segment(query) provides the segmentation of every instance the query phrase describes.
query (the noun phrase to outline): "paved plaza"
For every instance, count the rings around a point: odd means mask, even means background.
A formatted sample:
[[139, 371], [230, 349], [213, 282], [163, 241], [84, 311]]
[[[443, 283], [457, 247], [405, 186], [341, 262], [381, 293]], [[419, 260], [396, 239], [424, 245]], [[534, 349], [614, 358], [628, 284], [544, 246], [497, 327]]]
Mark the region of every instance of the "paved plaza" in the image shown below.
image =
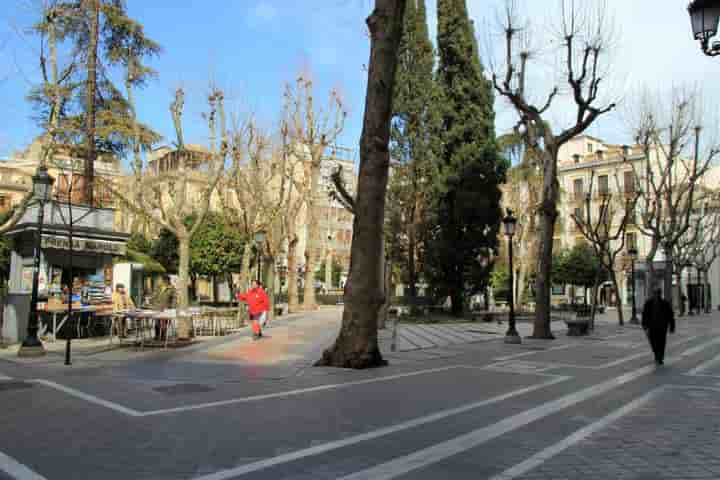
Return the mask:
[[[266, 340], [251, 342], [246, 332], [173, 351], [110, 350], [76, 354], [72, 366], [64, 366], [59, 352], [31, 361], [0, 354], [0, 479], [186, 479], [203, 480], [258, 479], [529, 479], [720, 479], [720, 335], [720, 314], [681, 318], [669, 344], [665, 367], [656, 367], [642, 331], [636, 326], [617, 327], [610, 312], [599, 319], [596, 331], [586, 338], [566, 337], [562, 323], [554, 323], [555, 341], [525, 339], [522, 345], [504, 345], [501, 337], [506, 325], [478, 323], [400, 325], [394, 334], [392, 325], [381, 333], [380, 342], [390, 366], [370, 371], [349, 371], [311, 366], [333, 340], [340, 325], [340, 309], [330, 309], [274, 322]], [[530, 324], [519, 324], [521, 335], [530, 334]]]

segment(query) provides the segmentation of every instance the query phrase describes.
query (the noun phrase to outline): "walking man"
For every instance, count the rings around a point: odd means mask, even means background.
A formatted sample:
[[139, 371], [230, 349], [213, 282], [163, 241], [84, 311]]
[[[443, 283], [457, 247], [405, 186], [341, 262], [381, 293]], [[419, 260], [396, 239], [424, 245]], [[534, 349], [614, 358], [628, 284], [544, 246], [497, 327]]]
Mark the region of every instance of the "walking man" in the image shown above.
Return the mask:
[[269, 299], [261, 284], [256, 280], [254, 280], [250, 289], [244, 293], [238, 294], [238, 299], [247, 303], [250, 316], [253, 333], [253, 340], [257, 340], [262, 337], [262, 328], [266, 321], [269, 308]]
[[647, 335], [654, 353], [657, 365], [663, 365], [667, 334], [668, 328], [671, 334], [675, 332], [675, 322], [673, 310], [668, 302], [661, 297], [661, 289], [656, 287], [653, 291], [653, 296], [645, 302], [642, 314], [642, 326]]

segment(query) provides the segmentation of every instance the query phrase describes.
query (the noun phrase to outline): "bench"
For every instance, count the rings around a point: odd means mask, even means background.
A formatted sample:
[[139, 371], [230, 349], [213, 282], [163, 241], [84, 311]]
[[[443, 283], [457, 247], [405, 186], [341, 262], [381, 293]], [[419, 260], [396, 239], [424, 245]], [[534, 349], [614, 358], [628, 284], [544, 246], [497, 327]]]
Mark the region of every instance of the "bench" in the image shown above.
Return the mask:
[[590, 322], [588, 318], [577, 318], [573, 319], [566, 319], [565, 322], [568, 328], [567, 335], [570, 336], [583, 336], [588, 334]]

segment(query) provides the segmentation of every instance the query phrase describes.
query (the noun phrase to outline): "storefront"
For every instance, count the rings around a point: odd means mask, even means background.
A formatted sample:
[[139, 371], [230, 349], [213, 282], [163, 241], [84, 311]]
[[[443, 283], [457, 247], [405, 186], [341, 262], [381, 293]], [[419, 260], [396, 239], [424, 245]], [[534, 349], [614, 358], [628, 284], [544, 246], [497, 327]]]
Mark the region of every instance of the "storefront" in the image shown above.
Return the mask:
[[[73, 205], [71, 213], [67, 205], [50, 202], [45, 207], [45, 219], [41, 244], [41, 258], [39, 276], [39, 309], [62, 308], [69, 300], [78, 305], [110, 306], [113, 281], [113, 258], [125, 256], [128, 235], [113, 231], [114, 210], [110, 209], [91, 209]], [[3, 330], [3, 336], [10, 341], [22, 341], [26, 333], [33, 273], [34, 248], [37, 229], [37, 207], [29, 209], [17, 226], [7, 233], [12, 237], [14, 246], [12, 253], [8, 293]], [[69, 218], [80, 219], [75, 221], [70, 229]], [[68, 284], [72, 284], [72, 291], [68, 292]], [[72, 246], [69, 240], [72, 232]]]

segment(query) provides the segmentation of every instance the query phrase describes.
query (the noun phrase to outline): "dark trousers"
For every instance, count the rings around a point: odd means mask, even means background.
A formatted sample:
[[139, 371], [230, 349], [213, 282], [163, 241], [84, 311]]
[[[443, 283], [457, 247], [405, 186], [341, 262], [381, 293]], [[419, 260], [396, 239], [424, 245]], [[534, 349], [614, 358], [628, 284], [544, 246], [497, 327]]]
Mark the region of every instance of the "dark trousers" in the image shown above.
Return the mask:
[[664, 360], [665, 349], [666, 345], [667, 335], [667, 329], [649, 329], [648, 333], [648, 337], [653, 351], [655, 356], [656, 361], [661, 362]]

